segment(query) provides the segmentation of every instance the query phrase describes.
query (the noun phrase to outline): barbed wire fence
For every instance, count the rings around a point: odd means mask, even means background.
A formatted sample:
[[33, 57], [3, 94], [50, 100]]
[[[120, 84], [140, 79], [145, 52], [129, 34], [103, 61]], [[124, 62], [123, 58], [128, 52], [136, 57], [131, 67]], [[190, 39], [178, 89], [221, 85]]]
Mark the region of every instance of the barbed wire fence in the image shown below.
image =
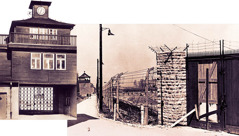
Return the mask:
[[[140, 121], [139, 117], [132, 117], [135, 116], [140, 116], [140, 115], [134, 115], [132, 114], [136, 114], [135, 110], [138, 109], [138, 113], [140, 113], [140, 110], [143, 105], [150, 113], [151, 114], [155, 114], [157, 117], [157, 89], [156, 85], [157, 75], [157, 68], [152, 67], [152, 68], [137, 70], [138, 71], [126, 72], [117, 74], [114, 76], [106, 83], [105, 84], [103, 88], [103, 101], [108, 110], [108, 112], [113, 112], [115, 111], [117, 113], [114, 118], [117, 119], [121, 119], [127, 122], [129, 120], [133, 120], [133, 122], [138, 122]], [[142, 115], [141, 115], [141, 119], [142, 119]], [[153, 119], [148, 119], [151, 120]]]
[[214, 41], [207, 41], [199, 43], [188, 43], [187, 45], [189, 46], [188, 51], [188, 57], [192, 57], [209, 56], [218, 56], [223, 54], [227, 55], [228, 54], [234, 54], [239, 53], [239, 41], [220, 40], [218, 41], [212, 40]]

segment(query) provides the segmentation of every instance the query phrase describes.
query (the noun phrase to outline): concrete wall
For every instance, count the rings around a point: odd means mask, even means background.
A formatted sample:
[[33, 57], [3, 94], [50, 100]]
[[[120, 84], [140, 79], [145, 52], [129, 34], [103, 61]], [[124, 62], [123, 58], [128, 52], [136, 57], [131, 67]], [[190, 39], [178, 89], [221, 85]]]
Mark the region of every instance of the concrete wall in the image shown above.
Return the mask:
[[0, 93], [6, 93], [7, 95], [7, 118], [5, 119], [10, 119], [11, 105], [12, 107], [12, 119], [17, 119], [19, 115], [19, 100], [18, 98], [19, 94], [18, 94], [19, 92], [18, 87], [12, 87], [12, 99], [10, 99], [10, 84], [9, 86], [5, 85], [0, 85]]
[[19, 115], [19, 87], [12, 87], [12, 119], [18, 119]]
[[74, 116], [72, 117], [77, 117], [77, 100], [76, 102], [77, 98], [77, 87], [76, 86], [72, 86], [70, 91], [70, 95], [71, 99], [70, 100], [70, 111], [69, 115]]
[[[172, 124], [185, 115], [187, 110], [186, 105], [186, 67], [185, 52], [173, 52], [172, 56], [172, 60], [170, 56], [169, 58], [170, 52], [165, 52], [161, 53], [157, 53], [157, 69], [158, 71], [162, 71], [162, 85], [161, 84], [161, 77], [159, 74], [158, 77], [157, 83], [158, 93], [158, 116], [159, 124], [161, 124], [161, 97], [162, 99], [164, 104], [163, 109], [163, 124], [168, 126]], [[179, 123], [179, 124], [183, 125], [187, 125], [187, 123], [186, 118], [185, 120]], [[162, 87], [162, 98], [161, 95], [161, 85]]]

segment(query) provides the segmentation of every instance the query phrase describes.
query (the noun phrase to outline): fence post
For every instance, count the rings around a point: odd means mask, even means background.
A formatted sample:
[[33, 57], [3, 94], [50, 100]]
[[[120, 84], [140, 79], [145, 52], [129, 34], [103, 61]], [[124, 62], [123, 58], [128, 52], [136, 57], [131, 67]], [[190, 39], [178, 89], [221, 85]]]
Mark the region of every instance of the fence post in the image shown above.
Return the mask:
[[141, 105], [141, 125], [144, 125], [144, 105]]
[[116, 110], [116, 104], [114, 104], [114, 122], [116, 119], [116, 113], [117, 115]]
[[144, 115], [145, 113], [144, 121], [144, 125], [148, 125], [148, 95], [149, 81], [149, 74], [150, 70], [148, 69], [146, 74], [146, 78], [145, 81], [146, 79], [145, 91], [145, 95], [146, 101], [144, 109], [145, 110], [144, 113], [145, 111]]
[[117, 89], [116, 87], [117, 99], [116, 103], [117, 105], [117, 112], [116, 116], [117, 120], [119, 117], [118, 112], [119, 114], [119, 78], [117, 78]]
[[144, 121], [144, 125], [148, 125], [148, 107], [149, 103], [148, 105], [149, 101], [148, 95], [149, 87], [149, 75], [150, 71], [154, 69], [154, 67], [150, 68], [147, 70], [145, 81], [146, 79], [145, 92], [145, 96], [146, 100], [145, 107], [145, 112], [144, 110], [145, 114]]
[[110, 86], [111, 84], [110, 92], [111, 90], [110, 102], [112, 106], [111, 107], [111, 112], [113, 112], [113, 80], [112, 78], [111, 82]]
[[108, 107], [110, 111], [111, 108], [111, 86], [109, 82], [108, 87], [108, 93], [109, 91], [108, 96]]

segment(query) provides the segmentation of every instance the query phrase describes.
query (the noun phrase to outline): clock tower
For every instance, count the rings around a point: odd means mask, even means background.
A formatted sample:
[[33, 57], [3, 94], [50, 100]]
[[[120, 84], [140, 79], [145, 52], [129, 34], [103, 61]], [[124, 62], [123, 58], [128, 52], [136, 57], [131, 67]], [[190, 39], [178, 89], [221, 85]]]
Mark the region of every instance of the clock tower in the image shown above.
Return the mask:
[[51, 2], [43, 1], [31, 1], [29, 8], [30, 9], [32, 9], [32, 17], [35, 18], [45, 18], [45, 19], [49, 18], [49, 7], [51, 4]]

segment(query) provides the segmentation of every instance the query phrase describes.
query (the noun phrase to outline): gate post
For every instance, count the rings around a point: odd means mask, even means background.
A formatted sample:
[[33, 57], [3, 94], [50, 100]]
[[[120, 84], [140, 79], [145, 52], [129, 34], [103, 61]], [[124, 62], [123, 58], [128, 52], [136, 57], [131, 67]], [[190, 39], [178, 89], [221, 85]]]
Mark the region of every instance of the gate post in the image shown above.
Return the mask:
[[206, 72], [206, 129], [210, 128], [209, 127], [208, 120], [209, 116], [208, 118], [209, 114], [208, 116], [209, 112], [209, 107], [208, 103], [209, 105], [208, 101], [209, 89], [208, 85], [209, 87], [209, 71], [207, 67]]

